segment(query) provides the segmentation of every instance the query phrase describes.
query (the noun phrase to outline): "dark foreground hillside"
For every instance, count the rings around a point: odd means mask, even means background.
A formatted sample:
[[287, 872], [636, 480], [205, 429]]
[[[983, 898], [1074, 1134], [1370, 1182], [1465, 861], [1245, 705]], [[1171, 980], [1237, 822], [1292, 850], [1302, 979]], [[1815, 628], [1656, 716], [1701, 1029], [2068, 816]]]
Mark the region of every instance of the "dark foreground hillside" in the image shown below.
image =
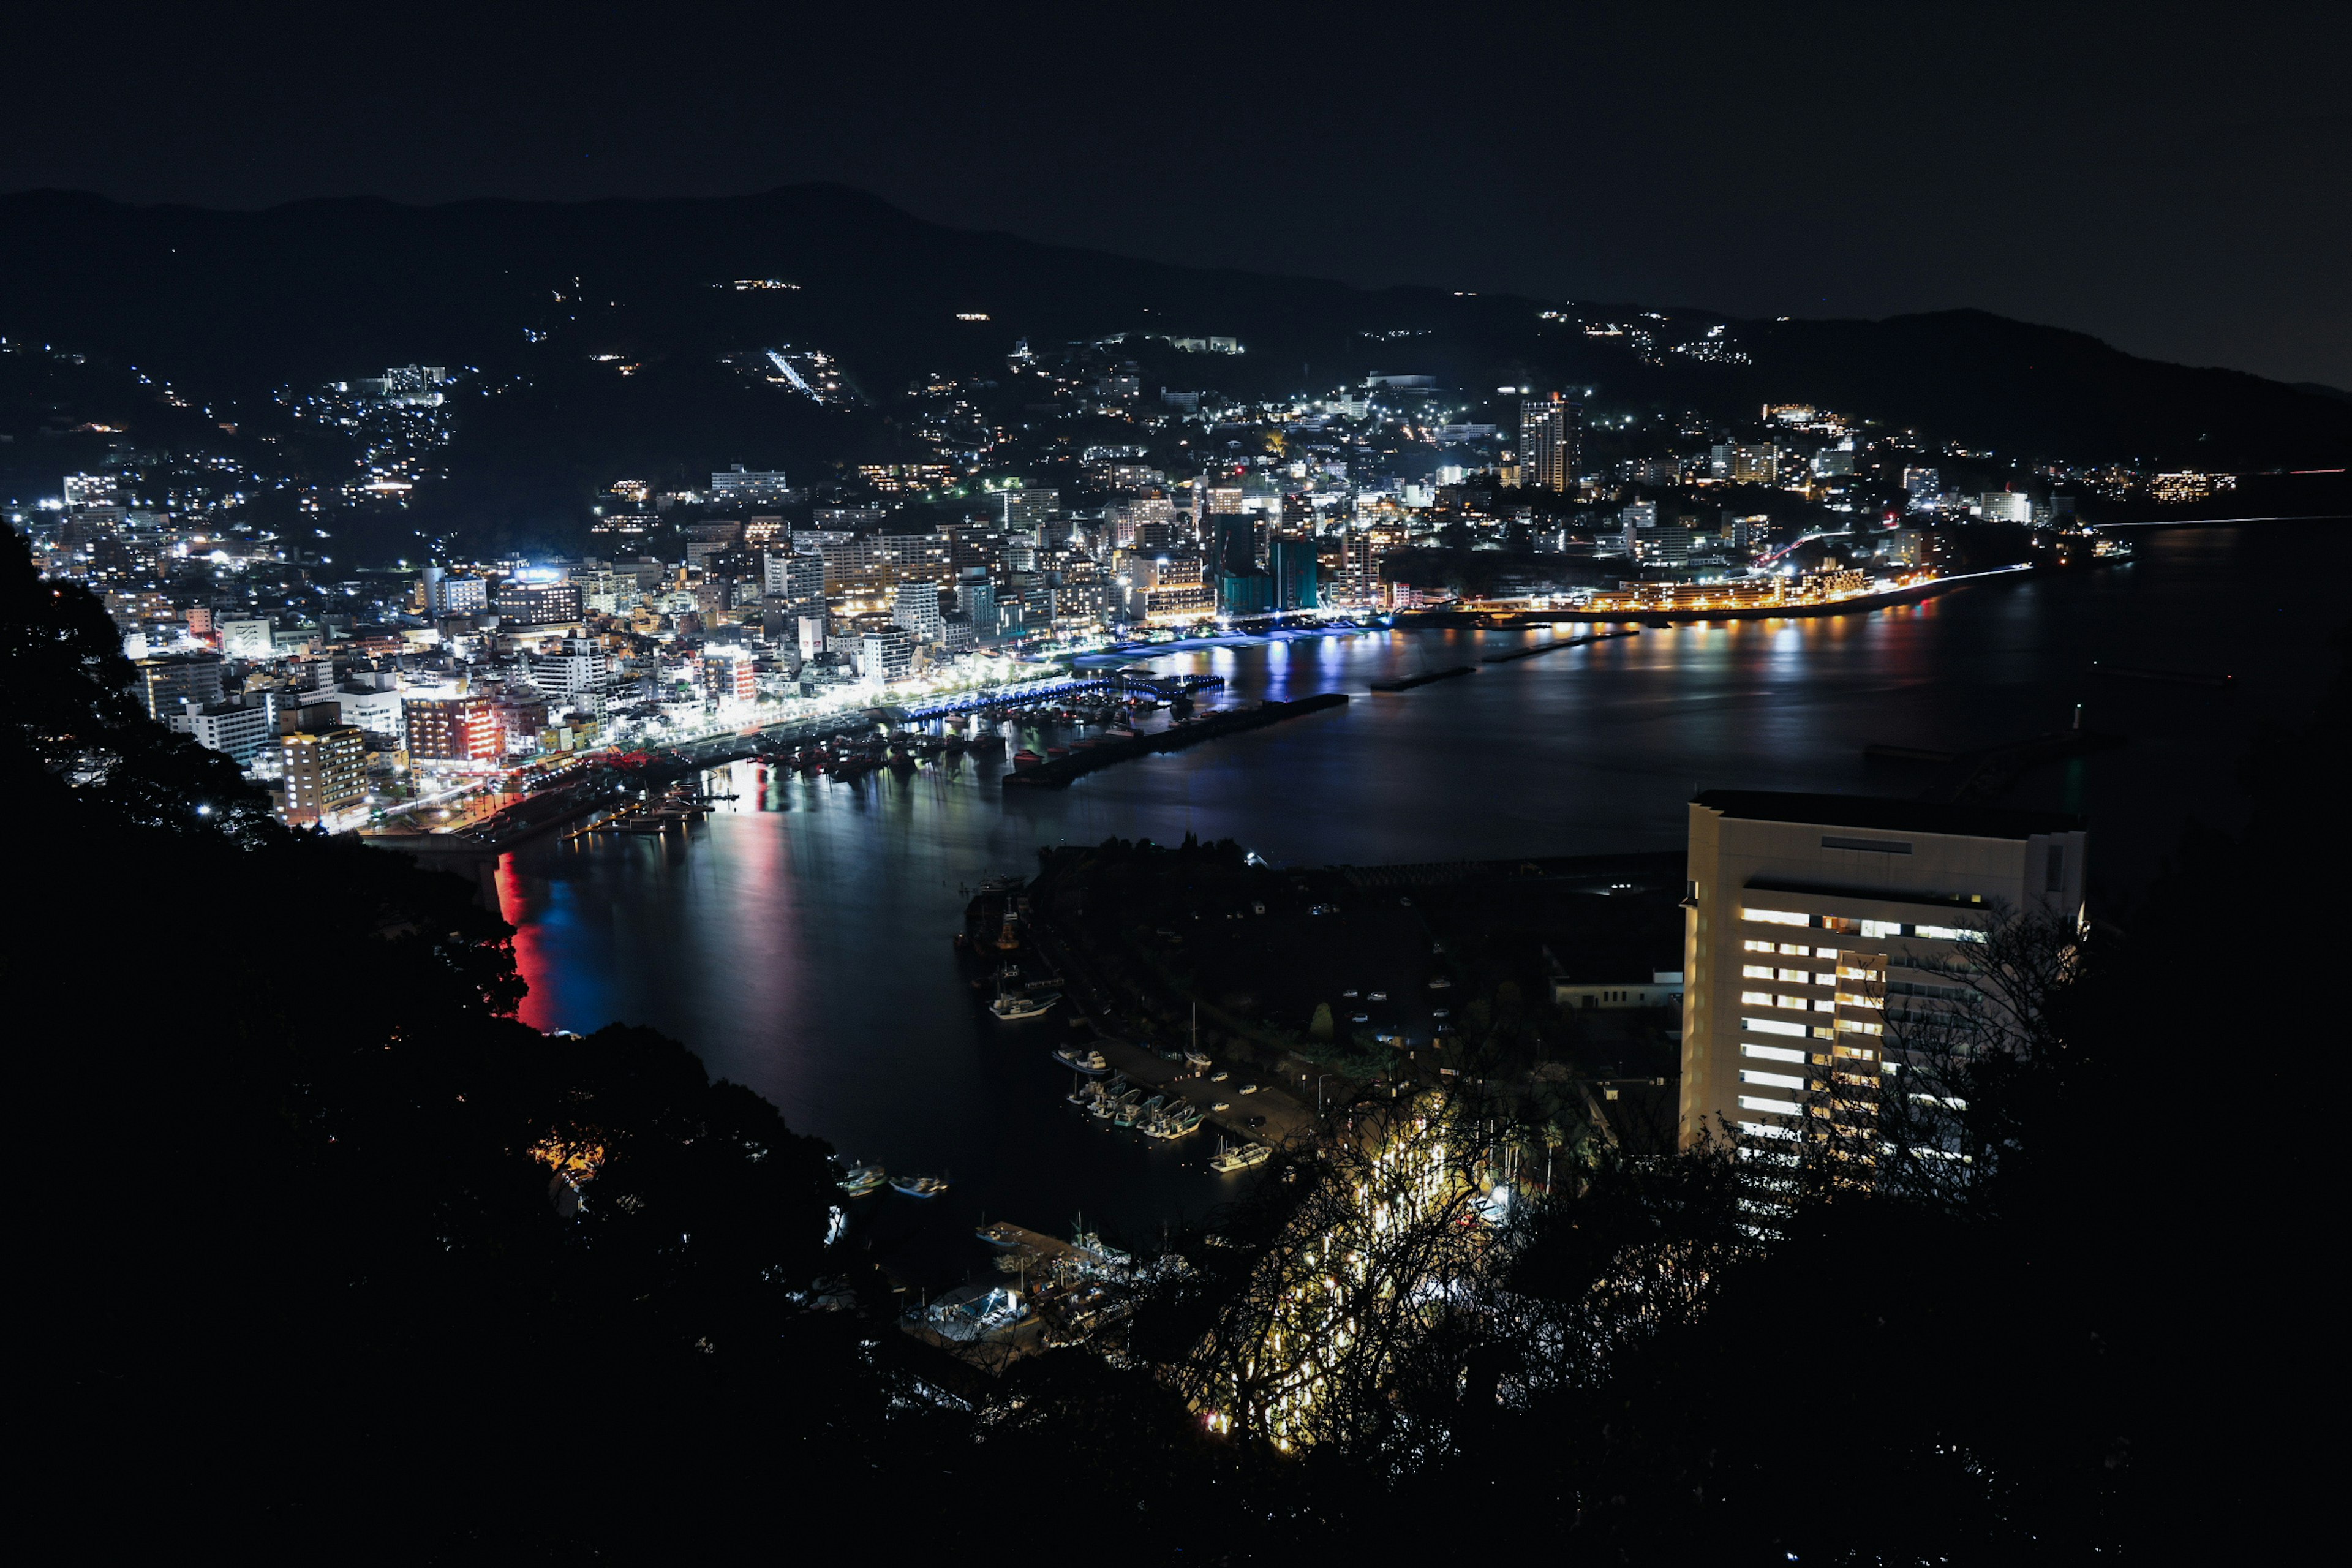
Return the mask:
[[[1177, 1245], [1199, 1264], [1138, 1315], [1122, 1363], [1060, 1351], [992, 1380], [929, 1354], [889, 1328], [887, 1293], [849, 1313], [805, 1310], [813, 1278], [871, 1276], [825, 1250], [826, 1152], [741, 1088], [710, 1083], [686, 1047], [640, 1029], [552, 1039], [519, 1026], [509, 933], [457, 883], [376, 852], [279, 830], [227, 763], [149, 726], [124, 701], [111, 623], [82, 590], [41, 583], [13, 540], [0, 569], [0, 675], [17, 694], [1, 758], [20, 834], [12, 1089], [20, 1509], [74, 1560], [228, 1552], [244, 1561], [701, 1561], [730, 1553], [1108, 1551], [1123, 1561], [1423, 1561], [1531, 1549], [1575, 1562], [2111, 1562], [2157, 1558], [2200, 1537], [2254, 1560], [2318, 1486], [2326, 1237], [2305, 1090], [2310, 1041], [2267, 1038], [2247, 999], [2322, 973], [2314, 889], [2339, 885], [2341, 849], [2285, 843], [2347, 720], [2340, 679], [2307, 733], [2273, 735], [2248, 765], [2257, 826], [2245, 841], [2198, 833], [2126, 933], [2096, 932], [2036, 1055], [1977, 1089], [1991, 1174], [1961, 1200], [1847, 1192], [1801, 1205], [1773, 1246], [1746, 1242], [1737, 1168], [1718, 1156], [1593, 1164], [1580, 1187], [1541, 1205], [1478, 1312], [1402, 1312], [1394, 1363], [1339, 1358], [1324, 1446], [1298, 1453], [1205, 1433], [1178, 1392], [1330, 1193], [1309, 1161]], [[551, 1201], [553, 1173], [591, 1168], [582, 1210]], [[1546, 1331], [1506, 1342], [1482, 1325], [1504, 1309]], [[1681, 1309], [1621, 1289], [1628, 1279], [1674, 1284]]]

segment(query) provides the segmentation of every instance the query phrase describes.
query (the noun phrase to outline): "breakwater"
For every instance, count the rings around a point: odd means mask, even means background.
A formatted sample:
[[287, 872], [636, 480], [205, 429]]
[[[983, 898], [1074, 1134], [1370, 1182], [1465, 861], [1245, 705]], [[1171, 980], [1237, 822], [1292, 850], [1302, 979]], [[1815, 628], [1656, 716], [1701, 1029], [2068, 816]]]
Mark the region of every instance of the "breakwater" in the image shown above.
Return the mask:
[[1373, 681], [1369, 684], [1370, 690], [1378, 693], [1396, 693], [1434, 682], [1475, 673], [1476, 666], [1462, 665], [1410, 676]]
[[1091, 772], [1122, 761], [1180, 749], [1225, 735], [1242, 732], [1348, 703], [1347, 693], [1327, 692], [1293, 701], [1267, 701], [1255, 708], [1218, 712], [1162, 731], [1074, 748], [1066, 755], [1004, 774], [1003, 782], [1006, 787], [1061, 787]]
[[1567, 647], [1588, 645], [1610, 638], [1639, 635], [1641, 628], [1628, 628], [1565, 638], [1558, 638], [1526, 647], [1486, 656], [1479, 661], [1486, 664], [1498, 664], [1531, 658]]

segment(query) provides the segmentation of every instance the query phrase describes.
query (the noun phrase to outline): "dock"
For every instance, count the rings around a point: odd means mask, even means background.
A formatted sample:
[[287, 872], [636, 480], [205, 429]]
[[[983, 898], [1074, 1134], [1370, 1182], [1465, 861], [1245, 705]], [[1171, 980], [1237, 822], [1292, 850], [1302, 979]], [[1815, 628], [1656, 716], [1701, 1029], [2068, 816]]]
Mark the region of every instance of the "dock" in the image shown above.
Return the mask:
[[1484, 664], [1500, 664], [1532, 658], [1571, 647], [1585, 646], [1607, 639], [1638, 635], [1643, 628], [1634, 627], [1565, 638], [1557, 638], [1526, 647], [1486, 656], [1479, 661]]
[[1219, 737], [1261, 728], [1349, 703], [1347, 693], [1327, 692], [1291, 701], [1267, 701], [1254, 709], [1217, 711], [1192, 721], [1147, 734], [1095, 742], [1072, 749], [1066, 755], [1007, 773], [1002, 780], [1005, 787], [1063, 787], [1086, 773], [1133, 758], [1177, 750]]
[[1476, 666], [1462, 665], [1405, 677], [1372, 681], [1369, 688], [1372, 692], [1386, 694], [1401, 692], [1435, 682], [1476, 673]]
[[[1212, 1083], [1186, 1063], [1167, 1061], [1153, 1051], [1127, 1041], [1105, 1037], [1094, 1043], [1108, 1063], [1135, 1084], [1179, 1098], [1201, 1111], [1205, 1125], [1213, 1125], [1229, 1139], [1275, 1145], [1314, 1131], [1313, 1112], [1280, 1090], [1264, 1086], [1264, 1079], [1277, 1071], [1219, 1060], [1213, 1067], [1234, 1074], [1225, 1084]], [[1262, 1081], [1258, 1093], [1245, 1096], [1237, 1091], [1240, 1082]], [[1262, 1114], [1267, 1125], [1255, 1129], [1246, 1126], [1244, 1117]], [[1222, 1100], [1233, 1108], [1219, 1113], [1212, 1107]]]

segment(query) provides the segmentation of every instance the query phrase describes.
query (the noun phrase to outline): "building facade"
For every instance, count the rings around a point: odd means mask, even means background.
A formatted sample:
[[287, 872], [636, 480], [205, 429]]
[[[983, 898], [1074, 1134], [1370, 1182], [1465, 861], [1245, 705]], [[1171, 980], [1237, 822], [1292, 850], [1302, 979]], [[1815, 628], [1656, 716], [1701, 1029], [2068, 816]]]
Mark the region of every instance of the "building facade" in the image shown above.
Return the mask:
[[1580, 430], [1580, 406], [1556, 393], [1544, 399], [1529, 398], [1521, 401], [1518, 457], [1521, 483], [1526, 487], [1563, 493], [1574, 487]]
[[364, 804], [366, 794], [366, 737], [357, 728], [340, 726], [316, 733], [302, 732], [286, 736], [281, 742], [284, 761], [284, 820], [292, 826], [308, 826], [326, 824]]
[[1934, 998], [1953, 987], [1948, 967], [2005, 915], [2034, 913], [2079, 923], [2083, 908], [2086, 841], [2079, 817], [1854, 796], [1709, 790], [1690, 802], [1679, 1142], [1685, 1149], [1708, 1137], [1799, 1138], [1808, 1123], [1807, 1098], [1836, 1093], [1857, 1108], [1874, 1105], [1885, 1054], [1888, 995]]
[[501, 728], [488, 699], [474, 697], [408, 700], [404, 710], [411, 761], [421, 763], [488, 763], [497, 761], [503, 753], [504, 741]]

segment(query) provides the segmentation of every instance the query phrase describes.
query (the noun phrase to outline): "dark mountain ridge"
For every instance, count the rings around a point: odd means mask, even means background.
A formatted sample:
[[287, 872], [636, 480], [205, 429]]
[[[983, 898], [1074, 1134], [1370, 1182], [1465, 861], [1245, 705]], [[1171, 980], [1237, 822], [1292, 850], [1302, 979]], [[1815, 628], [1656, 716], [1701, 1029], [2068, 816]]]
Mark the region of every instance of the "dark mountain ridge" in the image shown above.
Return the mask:
[[[255, 212], [131, 205], [84, 194], [39, 190], [0, 197], [0, 335], [134, 364], [194, 395], [253, 406], [274, 388], [370, 374], [389, 363], [448, 363], [512, 379], [541, 405], [530, 423], [608, 453], [614, 440], [664, 447], [688, 468], [732, 459], [829, 461], [888, 445], [888, 419], [719, 409], [711, 385], [683, 391], [721, 354], [790, 344], [833, 353], [874, 405], [886, 404], [915, 375], [998, 374], [1016, 339], [1045, 345], [1125, 332], [1240, 338], [1244, 355], [1164, 355], [1146, 366], [1160, 383], [1244, 399], [1356, 384], [1371, 372], [1430, 374], [1478, 398], [1501, 385], [1591, 388], [1597, 408], [1693, 410], [1714, 421], [1754, 420], [1763, 402], [1805, 402], [2004, 454], [2231, 469], [2341, 466], [2352, 451], [2352, 415], [2340, 400], [2242, 374], [2142, 361], [2083, 334], [1963, 310], [1867, 321], [1743, 321], [1694, 310], [1647, 318], [1636, 306], [1548, 306], [1542, 301], [1180, 267], [925, 223], [863, 192], [814, 184], [733, 197], [562, 204], [487, 200], [420, 207], [371, 198], [308, 201]], [[583, 369], [595, 353], [641, 361], [649, 374], [631, 383]], [[1584, 328], [1615, 320], [1655, 333], [1646, 348]], [[1686, 352], [1712, 326], [1728, 352], [1709, 358]], [[735, 289], [736, 279], [775, 279], [793, 287]], [[773, 426], [773, 453], [748, 450]]]

